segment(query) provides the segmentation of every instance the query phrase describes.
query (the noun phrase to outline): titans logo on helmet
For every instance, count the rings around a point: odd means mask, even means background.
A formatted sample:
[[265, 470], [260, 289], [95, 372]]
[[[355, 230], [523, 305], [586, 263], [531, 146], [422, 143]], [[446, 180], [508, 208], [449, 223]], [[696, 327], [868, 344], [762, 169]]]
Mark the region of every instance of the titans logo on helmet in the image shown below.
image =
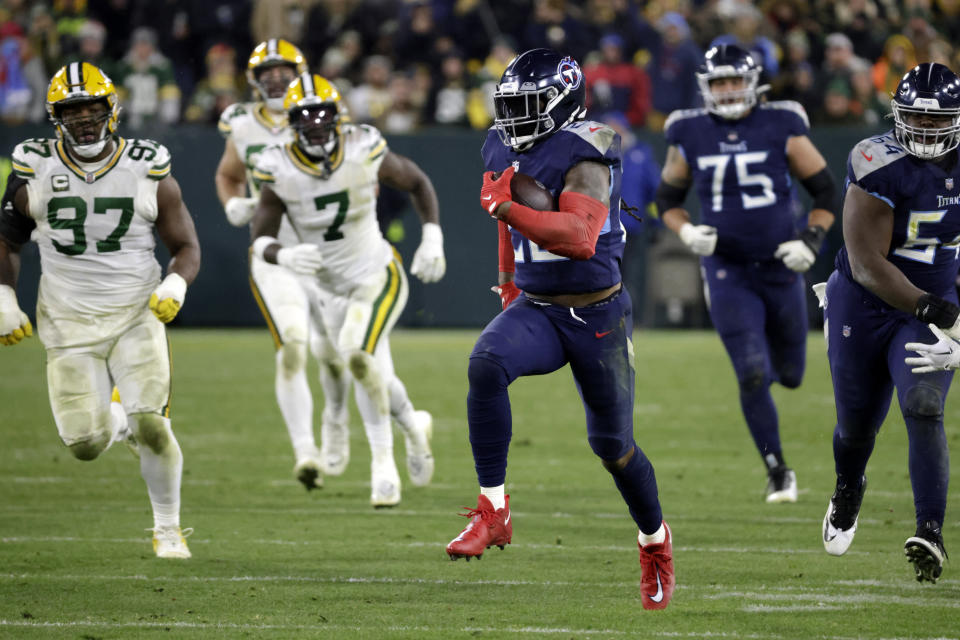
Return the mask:
[[583, 79], [583, 75], [579, 65], [572, 57], [568, 56], [562, 59], [558, 66], [557, 72], [564, 85], [571, 90], [576, 90], [580, 85]]

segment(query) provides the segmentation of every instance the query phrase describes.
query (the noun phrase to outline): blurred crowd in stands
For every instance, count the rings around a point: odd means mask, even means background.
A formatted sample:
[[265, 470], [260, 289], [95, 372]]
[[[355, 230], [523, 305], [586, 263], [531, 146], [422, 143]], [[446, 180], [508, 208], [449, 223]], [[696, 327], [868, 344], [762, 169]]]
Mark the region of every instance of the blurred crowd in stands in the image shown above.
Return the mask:
[[6, 125], [45, 119], [44, 100], [50, 75], [67, 62], [84, 60], [104, 68], [122, 93], [125, 127], [186, 122], [215, 123], [224, 106], [249, 98], [244, 73], [248, 55], [258, 41], [282, 36], [300, 47], [314, 71], [333, 81], [346, 97], [354, 120], [373, 123], [387, 133], [403, 133], [433, 125], [485, 128], [492, 122], [492, 91], [505, 66], [516, 52], [545, 45], [574, 55], [585, 69], [590, 118], [623, 120], [630, 128], [660, 130], [670, 110], [700, 106], [694, 72], [706, 47], [718, 42], [737, 42], [757, 53], [772, 99], [794, 99], [803, 104], [815, 124], [874, 124], [888, 112], [889, 97], [902, 75], [919, 61], [936, 61], [960, 71], [960, 21], [960, 0], [489, 0], [0, 0], [0, 118]]

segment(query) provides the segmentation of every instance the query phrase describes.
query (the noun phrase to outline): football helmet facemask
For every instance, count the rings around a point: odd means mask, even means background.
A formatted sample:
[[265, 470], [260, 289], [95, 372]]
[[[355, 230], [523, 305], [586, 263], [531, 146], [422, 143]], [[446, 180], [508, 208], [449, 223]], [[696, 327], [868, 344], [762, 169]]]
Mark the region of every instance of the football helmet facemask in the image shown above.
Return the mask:
[[334, 85], [324, 78], [315, 74], [303, 73], [289, 86], [284, 99], [284, 108], [287, 113], [289, 125], [295, 134], [297, 145], [310, 156], [329, 164], [341, 143], [341, 126], [344, 111], [340, 94]]
[[[117, 92], [110, 78], [99, 68], [89, 63], [73, 62], [59, 69], [52, 78], [47, 91], [46, 108], [50, 121], [54, 124], [58, 138], [70, 147], [71, 152], [83, 158], [92, 158], [100, 154], [116, 131], [119, 119], [120, 109]], [[100, 101], [106, 108], [102, 113], [64, 116], [65, 107], [81, 105]]]
[[[757, 103], [760, 90], [758, 86], [762, 68], [748, 51], [736, 45], [726, 44], [712, 47], [707, 52], [702, 63], [695, 74], [706, 110], [725, 119], [739, 119], [745, 117]], [[724, 78], [743, 78], [743, 88], [714, 93], [710, 82]]]
[[579, 64], [571, 56], [564, 56], [550, 49], [541, 48], [527, 51], [514, 58], [507, 66], [494, 93], [495, 120], [494, 124], [502, 142], [516, 151], [525, 151], [539, 140], [554, 133], [567, 124], [585, 118], [585, 80]]
[[[295, 76], [307, 72], [307, 66], [305, 58], [300, 50], [294, 45], [284, 39], [270, 39], [258, 44], [249, 57], [246, 75], [249, 83], [253, 87], [258, 99], [266, 103], [268, 109], [278, 113], [284, 110], [284, 97], [288, 86]], [[293, 75], [285, 78], [262, 78], [263, 72], [276, 66], [285, 66], [294, 71]]]
[[935, 159], [960, 146], [960, 78], [944, 65], [937, 63], [923, 63], [916, 66], [904, 76], [898, 86], [891, 102], [892, 113], [895, 121], [895, 137], [908, 153], [923, 160]]

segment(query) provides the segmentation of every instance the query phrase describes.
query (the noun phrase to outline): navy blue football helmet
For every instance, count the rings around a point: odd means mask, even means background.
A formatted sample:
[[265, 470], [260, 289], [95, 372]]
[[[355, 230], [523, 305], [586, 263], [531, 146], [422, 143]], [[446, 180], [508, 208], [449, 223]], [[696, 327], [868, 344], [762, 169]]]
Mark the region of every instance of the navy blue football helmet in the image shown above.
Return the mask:
[[538, 140], [554, 133], [567, 124], [585, 117], [585, 80], [579, 64], [573, 58], [544, 47], [523, 52], [511, 61], [504, 72], [494, 94], [495, 119], [494, 124], [503, 143], [517, 151], [527, 150]]
[[921, 159], [927, 160], [939, 157], [960, 146], [960, 78], [947, 67], [938, 63], [922, 63], [910, 70], [901, 80], [891, 102], [895, 126], [895, 137], [907, 152]]
[[[734, 44], [722, 44], [710, 48], [706, 53], [703, 63], [697, 69], [696, 76], [705, 107], [710, 112], [726, 119], [738, 119], [746, 116], [758, 101], [759, 91], [758, 85], [762, 68], [750, 52]], [[711, 81], [717, 78], [744, 78], [744, 89], [731, 91], [714, 94], [711, 88]]]

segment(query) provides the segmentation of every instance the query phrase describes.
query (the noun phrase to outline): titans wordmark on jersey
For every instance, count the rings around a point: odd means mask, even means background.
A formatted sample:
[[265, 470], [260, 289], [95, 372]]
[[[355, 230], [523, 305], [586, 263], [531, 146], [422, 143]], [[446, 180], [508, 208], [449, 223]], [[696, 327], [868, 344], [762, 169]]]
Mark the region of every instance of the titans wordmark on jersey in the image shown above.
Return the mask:
[[667, 144], [678, 147], [690, 167], [701, 207], [701, 222], [717, 228], [717, 255], [731, 260], [748, 261], [772, 260], [778, 245], [795, 237], [792, 183], [786, 149], [788, 138], [808, 134], [809, 122], [802, 106], [793, 101], [774, 101], [759, 105], [741, 120], [727, 120], [708, 113], [704, 108], [674, 111], [664, 124]]
[[626, 235], [620, 220], [620, 198], [622, 175], [620, 137], [613, 129], [601, 123], [590, 121], [579, 121], [561, 128], [558, 132], [523, 152], [517, 152], [503, 144], [494, 127], [490, 129], [481, 152], [486, 170], [499, 172], [513, 165], [518, 172], [532, 176], [546, 186], [556, 199], [564, 188], [566, 174], [576, 164], [587, 160], [608, 165], [610, 174], [610, 210], [597, 242], [595, 255], [587, 260], [572, 260], [546, 251], [516, 230], [511, 229], [515, 258], [515, 282], [521, 290], [542, 294], [575, 293], [603, 290], [621, 281], [620, 267]]
[[[847, 185], [854, 184], [891, 207], [894, 215], [892, 237], [887, 259], [898, 267], [915, 286], [933, 294], [942, 296], [953, 289], [958, 270], [960, 246], [960, 164], [954, 164], [948, 172], [933, 162], [920, 160], [906, 153], [890, 131], [882, 135], [862, 140], [851, 150], [847, 165]], [[853, 279], [845, 246], [838, 254], [836, 260], [836, 269]]]
[[329, 168], [316, 164], [294, 144], [271, 146], [259, 154], [254, 172], [254, 178], [269, 185], [286, 206], [286, 214], [301, 242], [316, 244], [324, 256], [324, 268], [319, 276], [321, 286], [338, 293], [345, 293], [367, 276], [383, 269], [393, 258], [393, 250], [381, 234], [376, 216], [376, 201], [379, 168], [387, 151], [387, 143], [378, 130], [370, 126], [345, 124], [342, 128], [342, 139]]

